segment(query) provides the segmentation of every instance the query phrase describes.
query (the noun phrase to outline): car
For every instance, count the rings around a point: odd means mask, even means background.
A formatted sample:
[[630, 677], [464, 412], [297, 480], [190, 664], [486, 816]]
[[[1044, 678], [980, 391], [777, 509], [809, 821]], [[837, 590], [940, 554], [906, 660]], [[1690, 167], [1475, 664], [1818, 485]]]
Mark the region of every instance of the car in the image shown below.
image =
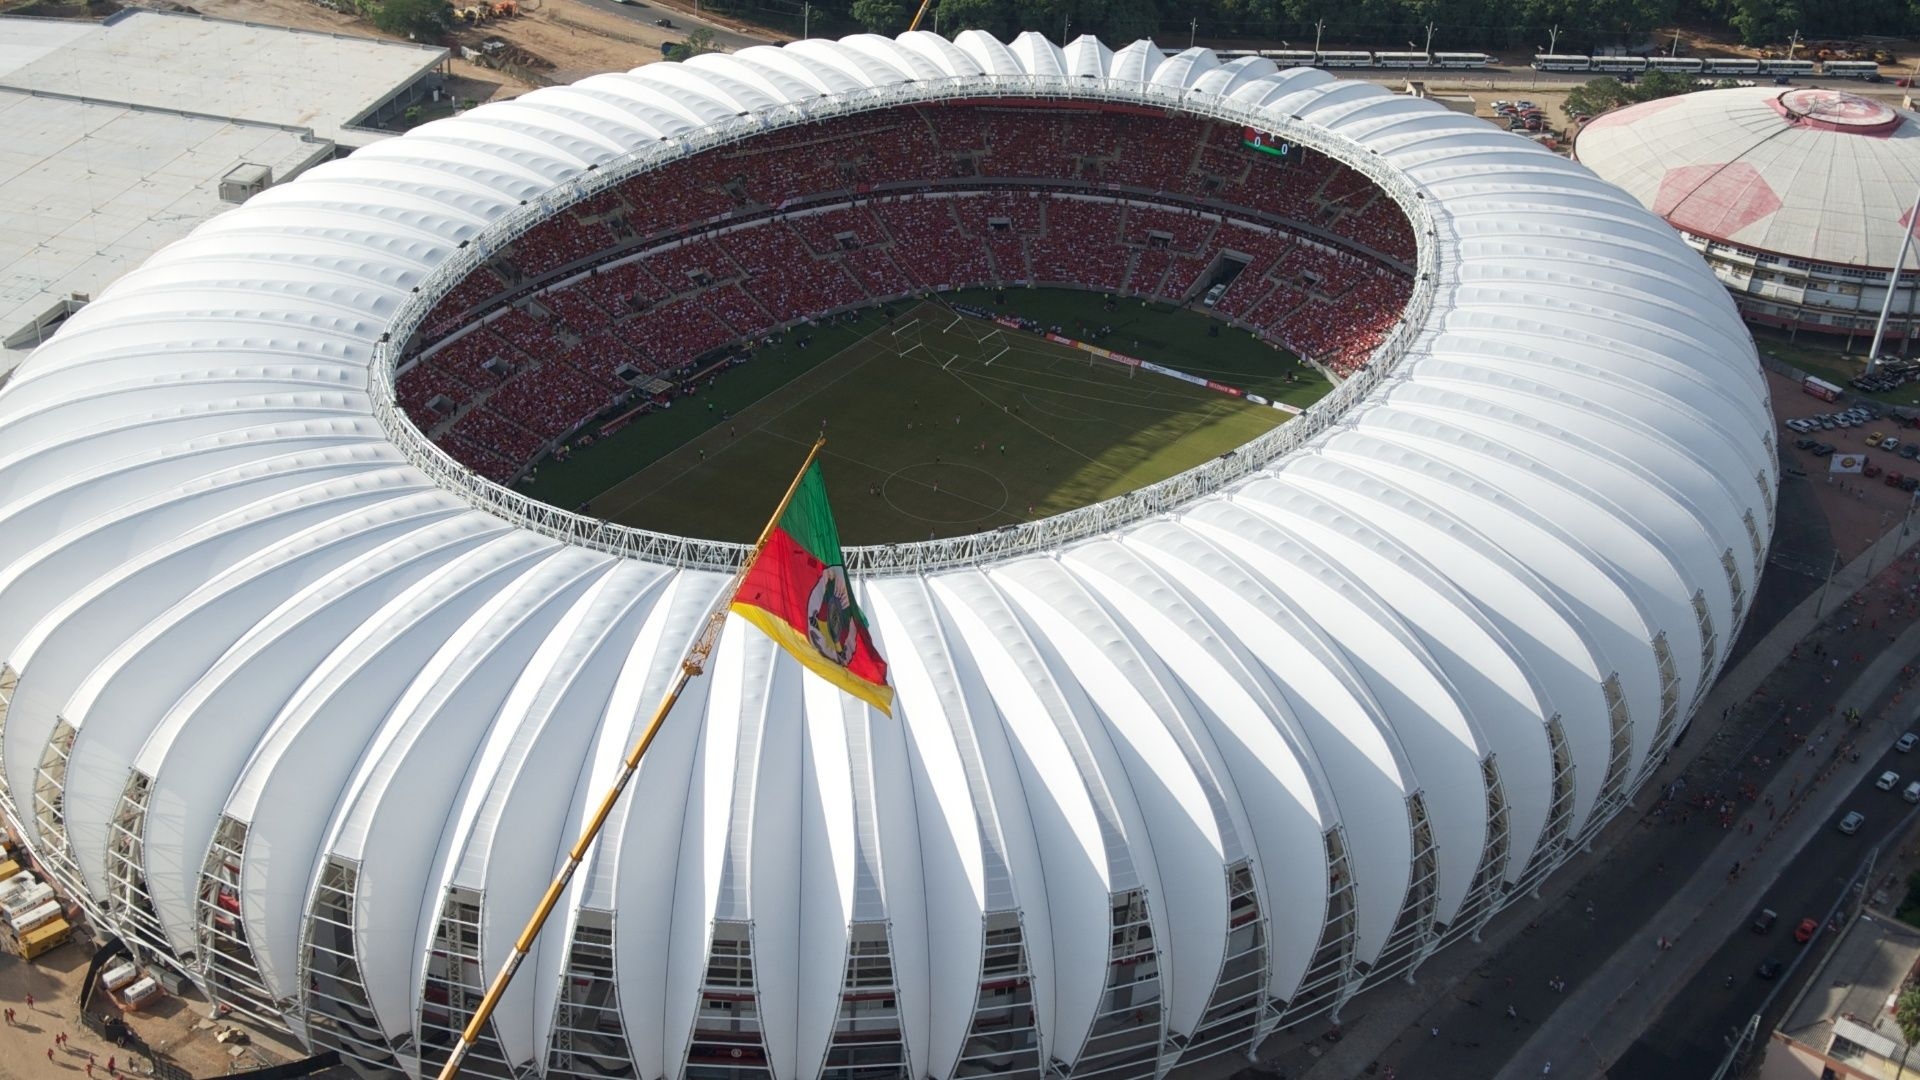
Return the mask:
[[1920, 457], [1920, 444], [1910, 443], [1906, 443], [1901, 446], [1897, 452], [1900, 457], [1909, 460], [1913, 460]]
[[1809, 450], [1818, 445], [1817, 441], [1809, 437], [1803, 437], [1795, 441], [1794, 445], [1796, 449], [1805, 450]]
[[1775, 911], [1763, 908], [1756, 915], [1750, 925], [1751, 930], [1755, 933], [1763, 934], [1768, 932], [1777, 920], [1777, 915]]
[[1872, 431], [1866, 437], [1866, 445], [1871, 448], [1878, 447], [1884, 437], [1883, 433], [1876, 431]]
[[1902, 794], [1903, 799], [1909, 803], [1920, 804], [1920, 781], [1915, 781], [1908, 784]]
[[1884, 771], [1876, 781], [1876, 786], [1879, 790], [1890, 791], [1899, 783], [1899, 775], [1893, 771]]
[[1815, 457], [1826, 457], [1832, 455], [1835, 451], [1835, 446], [1821, 442], [1815, 445], [1810, 451]]
[[674, 24], [671, 19], [662, 17], [653, 20], [653, 25], [664, 28], [674, 28]]
[[1870, 479], [1877, 477], [1883, 472], [1881, 466], [1869, 463], [1864, 465], [1861, 470], [1863, 477]]
[[1903, 76], [1896, 80], [1895, 85], [1902, 88], [1908, 88], [1920, 86], [1912, 76]]
[[1920, 490], [1920, 477], [1910, 475], [1904, 478], [1900, 484], [1901, 490], [1910, 493]]
[[1906, 732], [1899, 737], [1894, 745], [1897, 752], [1906, 753], [1911, 752], [1917, 744], [1920, 744], [1920, 735], [1913, 732]]
[[1884, 482], [1887, 486], [1894, 487], [1899, 487], [1905, 478], [1903, 474], [1897, 471], [1889, 471], [1884, 478]]
[[1838, 823], [1837, 828], [1843, 835], [1855, 835], [1864, 823], [1864, 814], [1857, 811], [1851, 811]]
[[1808, 426], [1805, 420], [1797, 418], [1785, 420], [1784, 425], [1791, 430], [1800, 433], [1804, 433], [1808, 430]]
[[1778, 977], [1784, 967], [1783, 963], [1776, 959], [1769, 958], [1761, 963], [1756, 969], [1755, 973], [1758, 978], [1765, 980], [1772, 980]]
[[1897, 452], [1901, 444], [1900, 440], [1890, 435], [1881, 440], [1880, 447], [1883, 451], [1890, 452]]
[[1819, 921], [1812, 917], [1805, 917], [1799, 922], [1793, 933], [1794, 941], [1803, 944], [1809, 942], [1818, 929]]

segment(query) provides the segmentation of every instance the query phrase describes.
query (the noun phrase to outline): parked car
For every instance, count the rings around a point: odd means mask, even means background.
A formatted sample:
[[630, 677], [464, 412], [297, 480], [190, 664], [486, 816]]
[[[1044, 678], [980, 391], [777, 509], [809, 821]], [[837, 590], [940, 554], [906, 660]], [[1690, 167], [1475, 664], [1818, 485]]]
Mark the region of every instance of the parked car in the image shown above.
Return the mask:
[[1890, 452], [1897, 452], [1901, 444], [1900, 440], [1893, 436], [1889, 435], [1881, 440], [1880, 447], [1883, 451]]
[[1885, 476], [1884, 483], [1888, 486], [1895, 487], [1899, 487], [1905, 478], [1903, 474], [1897, 471], [1889, 471]]
[[[1769, 958], [1761, 963], [1756, 969], [1755, 975], [1759, 978], [1765, 980], [1773, 980], [1780, 974], [1784, 966], [1782, 962], [1776, 959]], [[1785, 82], [1784, 78], [1778, 81]]]
[[1915, 781], [1909, 783], [1902, 793], [1902, 798], [1909, 803], [1920, 803], [1920, 781]]
[[1817, 442], [1810, 452], [1817, 457], [1827, 457], [1834, 453], [1835, 449], [1831, 444], [1827, 444], [1823, 442]]
[[1858, 832], [1864, 821], [1864, 814], [1857, 811], [1851, 811], [1837, 825], [1838, 831], [1847, 835], [1852, 835]]
[[1902, 480], [1900, 486], [1903, 491], [1910, 493], [1920, 490], [1920, 477], [1909, 475]]
[[1878, 465], [1869, 463], [1862, 466], [1862, 476], [1869, 479], [1877, 477], [1882, 474], [1882, 468]]
[[1751, 930], [1755, 933], [1762, 934], [1769, 932], [1771, 928], [1778, 919], [1775, 910], [1762, 908], [1756, 915], [1750, 925]]
[[1913, 460], [1920, 457], [1920, 445], [1912, 443], [1906, 443], [1901, 446], [1897, 452], [1900, 457], [1909, 460]]
[[1803, 450], [1810, 450], [1815, 446], [1819, 445], [1817, 441], [1809, 437], [1803, 437], [1795, 441], [1794, 445], [1796, 449]]
[[1901, 735], [1896, 741], [1894, 747], [1897, 752], [1904, 753], [1912, 752], [1916, 744], [1920, 744], [1920, 735], [1913, 732], [1908, 732]]
[[1878, 431], [1872, 431], [1865, 437], [1866, 444], [1869, 448], [1878, 447], [1884, 437], [1883, 433]]
[[1890, 791], [1899, 783], [1899, 775], [1895, 772], [1889, 770], [1882, 773], [1876, 781], [1876, 786], [1879, 790]]
[[1819, 922], [1815, 918], [1805, 917], [1799, 922], [1794, 931], [1793, 936], [1795, 941], [1802, 944], [1807, 943], [1818, 930]]

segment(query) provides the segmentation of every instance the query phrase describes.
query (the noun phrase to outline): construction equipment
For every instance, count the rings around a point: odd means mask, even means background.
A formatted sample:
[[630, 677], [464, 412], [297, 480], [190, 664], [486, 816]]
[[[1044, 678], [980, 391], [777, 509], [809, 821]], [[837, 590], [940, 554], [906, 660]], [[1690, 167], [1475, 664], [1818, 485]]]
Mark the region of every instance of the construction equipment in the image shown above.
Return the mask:
[[919, 26], [933, 5], [934, 0], [922, 0], [920, 5], [909, 25], [909, 32], [917, 30]]

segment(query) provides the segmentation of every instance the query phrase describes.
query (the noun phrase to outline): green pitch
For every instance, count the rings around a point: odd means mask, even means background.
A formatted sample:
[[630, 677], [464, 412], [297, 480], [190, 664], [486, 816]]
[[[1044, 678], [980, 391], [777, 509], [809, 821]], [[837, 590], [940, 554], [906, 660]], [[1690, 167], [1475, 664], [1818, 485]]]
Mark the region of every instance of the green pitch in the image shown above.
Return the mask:
[[[892, 320], [870, 311], [858, 322], [795, 333], [699, 391], [558, 463], [546, 462], [522, 489], [536, 498], [629, 525], [684, 535], [751, 542], [822, 427], [829, 440], [822, 459], [845, 543], [870, 544], [953, 536], [1037, 518], [1112, 497], [1189, 469], [1287, 421], [1287, 414], [1160, 375], [1142, 372], [984, 320], [960, 317], [942, 303], [895, 303]], [[1324, 378], [1289, 355], [1223, 326], [1214, 338], [1204, 315], [1122, 300], [1109, 310], [1101, 296], [1070, 290], [1020, 290], [997, 305], [991, 292], [964, 292], [949, 299], [1041, 319], [1080, 339], [1106, 327], [1102, 346], [1303, 407], [1330, 389]]]

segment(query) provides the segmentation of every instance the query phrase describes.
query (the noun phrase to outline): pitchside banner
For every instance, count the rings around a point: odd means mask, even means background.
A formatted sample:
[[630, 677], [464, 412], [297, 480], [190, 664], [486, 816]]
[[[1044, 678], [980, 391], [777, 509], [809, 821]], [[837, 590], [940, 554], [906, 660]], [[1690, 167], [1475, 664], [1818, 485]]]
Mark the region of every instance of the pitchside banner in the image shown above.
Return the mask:
[[[1042, 334], [1047, 341], [1081, 350], [1106, 360], [1158, 374], [1258, 404], [1271, 406], [1291, 414], [1300, 414], [1299, 408], [1270, 400], [1260, 396], [1246, 393], [1240, 389], [1074, 339], [1050, 331]], [[997, 322], [1006, 322], [996, 317]]]

